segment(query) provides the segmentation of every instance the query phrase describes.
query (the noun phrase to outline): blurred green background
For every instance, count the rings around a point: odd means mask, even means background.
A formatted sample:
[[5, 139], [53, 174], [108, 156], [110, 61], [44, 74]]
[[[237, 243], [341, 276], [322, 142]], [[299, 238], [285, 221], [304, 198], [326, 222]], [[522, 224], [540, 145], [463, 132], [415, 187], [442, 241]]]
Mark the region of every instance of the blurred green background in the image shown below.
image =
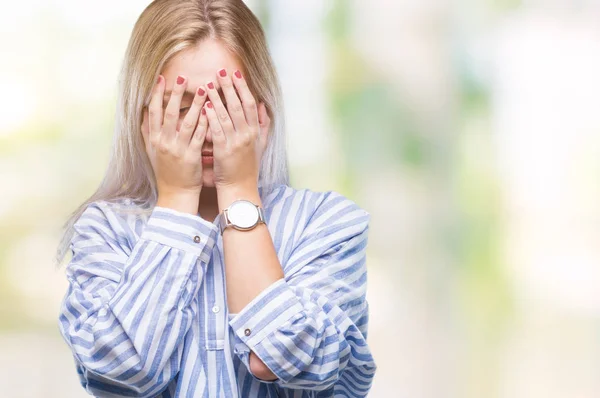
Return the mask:
[[[370, 319], [369, 341], [379, 367], [370, 397], [502, 397], [600, 397], [600, 13], [599, 1], [539, 1], [501, 0], [471, 1], [359, 0], [247, 1], [265, 28], [283, 87], [293, 187], [339, 191], [361, 204], [372, 216], [368, 254]], [[0, 387], [5, 397], [84, 397], [69, 351], [56, 326], [59, 305], [67, 286], [63, 270], [54, 270], [52, 262], [61, 227], [69, 213], [95, 190], [105, 170], [112, 134], [118, 70], [135, 20], [150, 2], [141, 0], [92, 2], [41, 0], [11, 3], [11, 10], [0, 14], [3, 90], [0, 102]]]

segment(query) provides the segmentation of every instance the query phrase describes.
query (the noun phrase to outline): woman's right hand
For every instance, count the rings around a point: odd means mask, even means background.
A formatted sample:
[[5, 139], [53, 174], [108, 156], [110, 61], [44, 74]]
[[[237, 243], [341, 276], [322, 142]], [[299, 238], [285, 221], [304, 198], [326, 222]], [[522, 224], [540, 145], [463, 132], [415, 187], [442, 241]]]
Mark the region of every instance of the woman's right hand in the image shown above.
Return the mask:
[[[144, 109], [143, 121], [141, 128], [144, 139], [146, 150], [153, 168], [157, 185], [159, 201], [170, 207], [196, 214], [199, 197], [202, 186], [202, 162], [201, 153], [207, 130], [207, 119], [206, 114], [202, 114], [201, 110], [206, 100], [206, 91], [202, 86], [197, 89], [192, 103], [187, 113], [179, 125], [182, 98], [187, 86], [188, 81], [185, 77], [179, 76], [172, 89], [172, 93], [163, 115], [163, 99], [165, 88], [165, 79], [160, 75], [158, 81], [155, 85], [148, 109]], [[195, 205], [192, 201], [196, 199]], [[178, 204], [169, 205], [174, 202]]]

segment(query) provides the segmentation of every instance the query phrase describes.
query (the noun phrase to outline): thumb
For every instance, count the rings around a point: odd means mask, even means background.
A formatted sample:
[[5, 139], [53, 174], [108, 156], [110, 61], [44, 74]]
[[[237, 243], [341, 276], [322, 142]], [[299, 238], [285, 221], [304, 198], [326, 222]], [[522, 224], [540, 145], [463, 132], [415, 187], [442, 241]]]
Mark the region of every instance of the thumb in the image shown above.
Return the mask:
[[143, 117], [141, 127], [140, 125], [142, 135], [143, 137], [144, 143], [147, 149], [149, 142], [149, 122], [148, 111], [146, 107], [144, 107], [143, 110]]
[[271, 119], [268, 114], [265, 104], [261, 101], [258, 106], [258, 117], [260, 129], [260, 139], [266, 142], [267, 137], [269, 132]]

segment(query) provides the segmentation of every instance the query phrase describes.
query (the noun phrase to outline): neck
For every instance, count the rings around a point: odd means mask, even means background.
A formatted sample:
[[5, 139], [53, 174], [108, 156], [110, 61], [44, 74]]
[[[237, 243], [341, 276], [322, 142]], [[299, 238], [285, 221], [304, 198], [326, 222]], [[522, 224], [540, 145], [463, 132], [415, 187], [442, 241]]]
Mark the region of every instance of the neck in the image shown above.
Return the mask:
[[199, 206], [198, 211], [201, 218], [212, 223], [219, 213], [217, 194], [215, 187], [203, 187], [200, 194]]

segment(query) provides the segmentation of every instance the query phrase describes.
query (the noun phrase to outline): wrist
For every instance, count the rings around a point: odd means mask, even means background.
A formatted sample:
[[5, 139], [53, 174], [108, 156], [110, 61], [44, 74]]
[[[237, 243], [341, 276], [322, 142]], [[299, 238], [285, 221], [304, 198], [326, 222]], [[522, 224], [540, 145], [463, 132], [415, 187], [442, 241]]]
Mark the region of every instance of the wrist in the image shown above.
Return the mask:
[[232, 204], [235, 200], [247, 200], [259, 206], [262, 206], [257, 183], [253, 184], [237, 184], [217, 187], [217, 193], [219, 212], [221, 212]]
[[196, 216], [198, 213], [199, 202], [201, 190], [164, 190], [159, 192], [156, 206], [170, 208], [177, 211], [188, 213]]

